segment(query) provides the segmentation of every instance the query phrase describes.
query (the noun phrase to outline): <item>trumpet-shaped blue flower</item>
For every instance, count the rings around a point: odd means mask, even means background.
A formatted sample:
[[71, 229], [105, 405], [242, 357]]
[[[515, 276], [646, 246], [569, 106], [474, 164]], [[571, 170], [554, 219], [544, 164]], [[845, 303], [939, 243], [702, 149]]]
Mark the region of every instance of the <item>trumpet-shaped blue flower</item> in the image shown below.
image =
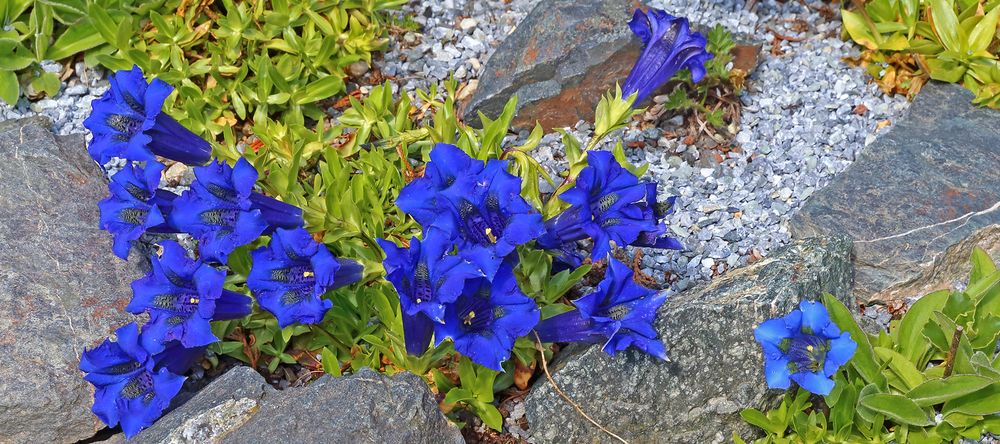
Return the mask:
[[156, 161], [156, 155], [189, 164], [202, 164], [210, 160], [211, 148], [209, 143], [184, 127], [161, 110], [166, 99], [173, 91], [173, 87], [156, 78], [150, 84], [145, 81], [142, 71], [136, 66], [130, 71], [119, 71], [110, 77], [110, 89], [92, 103], [92, 113], [84, 122], [84, 126], [94, 134], [88, 149], [91, 157], [103, 166], [113, 157], [137, 161]]
[[438, 142], [432, 149], [430, 153], [430, 161], [426, 164], [423, 176], [412, 181], [400, 191], [396, 203], [399, 208], [413, 216], [416, 221], [424, 227], [428, 227], [433, 223], [440, 213], [438, 200], [442, 192], [453, 186], [460, 177], [473, 177], [479, 174], [484, 168], [483, 162], [472, 158], [459, 148], [453, 145]]
[[[671, 196], [662, 204], [657, 202], [657, 186], [655, 182], [645, 183], [646, 191], [646, 195], [645, 202], [639, 205], [642, 209], [642, 219], [647, 220], [660, 221], [672, 212], [675, 204], [676, 196]], [[657, 222], [653, 230], [640, 232], [638, 238], [630, 245], [642, 247], [648, 247], [662, 249], [682, 250], [683, 246], [679, 241], [666, 235], [668, 229], [665, 223]]]
[[[466, 254], [459, 255], [449, 254], [454, 247], [454, 241], [443, 231], [432, 227], [425, 231], [423, 240], [412, 238], [408, 248], [402, 248], [387, 240], [379, 239], [378, 243], [385, 252], [386, 257], [383, 263], [386, 273], [386, 279], [393, 284], [399, 296], [403, 319], [404, 333], [408, 352], [417, 356], [428, 348], [434, 323], [444, 323], [446, 305], [455, 301], [461, 293], [467, 280], [487, 276], [481, 267], [468, 259]], [[500, 265], [486, 266], [495, 269]]]
[[842, 332], [836, 324], [831, 321], [827, 309], [821, 303], [810, 301], [801, 301], [799, 308], [783, 317], [768, 320], [758, 325], [754, 330], [754, 336], [763, 348], [765, 360], [764, 366], [766, 381], [770, 388], [788, 389], [792, 380], [805, 390], [818, 395], [828, 395], [834, 387], [833, 376], [841, 366], [845, 365], [854, 355], [857, 345], [848, 332]]
[[164, 166], [155, 162], [149, 162], [144, 169], [130, 163], [112, 177], [109, 186], [110, 195], [98, 203], [101, 215], [100, 220], [101, 228], [110, 232], [114, 238], [112, 251], [120, 258], [127, 259], [132, 242], [138, 239], [147, 231], [166, 232], [175, 230], [166, 225], [166, 214], [168, 214], [176, 195], [167, 191], [157, 189]]
[[321, 322], [325, 314], [332, 306], [332, 302], [321, 297], [326, 292], [355, 282], [361, 277], [362, 267], [356, 262], [335, 258], [325, 246], [315, 241], [305, 229], [288, 230], [279, 228], [273, 234], [268, 246], [259, 248], [251, 253], [253, 265], [247, 279], [247, 285], [253, 291], [261, 307], [273, 314], [282, 328], [294, 323], [313, 324]]
[[520, 291], [510, 264], [502, 264], [491, 282], [484, 278], [466, 280], [462, 293], [454, 302], [447, 305], [443, 324], [435, 324], [435, 336], [437, 345], [447, 338], [452, 339], [456, 350], [474, 362], [497, 371], [502, 371], [501, 363], [509, 358], [516, 339], [528, 333], [538, 322], [540, 312], [533, 300]]
[[162, 352], [168, 342], [177, 341], [186, 348], [200, 347], [219, 341], [211, 331], [210, 321], [237, 319], [250, 314], [253, 303], [248, 296], [222, 289], [226, 273], [199, 261], [189, 259], [184, 249], [174, 241], [165, 241], [161, 244], [162, 254], [151, 256], [151, 272], [132, 283], [133, 299], [125, 310], [135, 314], [147, 312], [151, 319], [143, 328], [142, 340], [144, 348], [154, 354]]
[[706, 73], [704, 64], [714, 56], [706, 51], [707, 40], [699, 32], [691, 32], [687, 18], [672, 16], [664, 11], [651, 8], [647, 13], [637, 9], [629, 23], [631, 30], [642, 40], [643, 50], [625, 81], [622, 90], [627, 95], [638, 93], [636, 104], [640, 103], [673, 77], [679, 69], [685, 68], [690, 71], [694, 82], [700, 81]]
[[[164, 344], [163, 350], [152, 356], [155, 364], [155, 371], [165, 367], [172, 373], [179, 375], [183, 375], [197, 362], [204, 356], [208, 346], [203, 346], [188, 348], [182, 345], [180, 341], [174, 340]], [[145, 331], [143, 331], [143, 336], [145, 335]]]
[[175, 201], [175, 209], [170, 216], [170, 221], [173, 226], [196, 237], [199, 242], [199, 251], [203, 259], [224, 263], [233, 250], [254, 240], [277, 227], [293, 229], [302, 226], [301, 210], [294, 206], [252, 192], [258, 175], [253, 166], [242, 157], [233, 168], [221, 161], [194, 169], [196, 178], [191, 187]]
[[[431, 152], [431, 161], [426, 165], [425, 176], [410, 183], [401, 192], [396, 205], [409, 213], [424, 227], [434, 226], [454, 235], [459, 240], [463, 250], [473, 247], [492, 248], [500, 258], [506, 256], [517, 246], [533, 240], [544, 232], [541, 217], [520, 195], [521, 179], [506, 172], [508, 161], [491, 160], [484, 166], [483, 162], [472, 158], [456, 146], [438, 143]], [[496, 270], [484, 270], [490, 275]]]
[[159, 418], [181, 388], [185, 378], [172, 373], [166, 368], [154, 370], [155, 363], [149, 352], [142, 346], [137, 324], [131, 323], [116, 330], [117, 342], [106, 340], [98, 346], [82, 353], [79, 369], [87, 374], [83, 378], [95, 386], [95, 393], [92, 411], [102, 422], [112, 427], [120, 423], [127, 438], [132, 437]]
[[673, 248], [680, 247], [676, 241], [662, 239], [667, 228], [658, 222], [654, 211], [656, 194], [655, 184], [641, 184], [637, 177], [620, 165], [610, 152], [602, 151], [588, 152], [588, 166], [581, 171], [573, 187], [559, 196], [572, 206], [545, 223], [546, 233], [537, 240], [541, 248], [558, 251], [565, 257], [562, 262], [571, 264], [579, 261], [572, 252], [570, 243], [591, 237], [594, 244], [591, 257], [595, 261], [603, 259], [610, 253], [612, 240], [617, 246], [634, 245]]
[[573, 301], [577, 309], [542, 320], [535, 329], [543, 342], [604, 342], [603, 350], [610, 355], [632, 346], [660, 359], [666, 359], [665, 347], [659, 339], [653, 324], [659, 308], [665, 300], [665, 295], [634, 283], [632, 270], [622, 262], [612, 258], [604, 278], [593, 292]]

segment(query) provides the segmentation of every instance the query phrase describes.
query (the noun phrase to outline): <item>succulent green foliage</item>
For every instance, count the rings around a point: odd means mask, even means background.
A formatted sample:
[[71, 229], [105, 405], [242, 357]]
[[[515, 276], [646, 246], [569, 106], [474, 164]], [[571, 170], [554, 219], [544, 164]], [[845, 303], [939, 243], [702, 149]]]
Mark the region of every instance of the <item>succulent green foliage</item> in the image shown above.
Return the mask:
[[0, 100], [13, 105], [21, 94], [22, 84], [29, 85], [35, 94], [44, 93], [50, 97], [59, 91], [60, 81], [57, 74], [43, 71], [40, 65], [43, 60], [60, 60], [81, 52], [93, 49], [104, 42], [96, 32], [93, 23], [87, 14], [87, 4], [82, 0], [38, 1], [29, 0], [0, 0]]
[[738, 96], [743, 84], [746, 73], [728, 68], [733, 59], [731, 51], [735, 46], [730, 33], [721, 25], [717, 25], [708, 32], [706, 50], [714, 56], [705, 63], [706, 75], [699, 83], [692, 82], [689, 70], [681, 70], [675, 78], [681, 82], [668, 96], [667, 100], [663, 105], [665, 109], [683, 112], [693, 112], [718, 130], [726, 129], [729, 124], [724, 103], [717, 100], [724, 96]]
[[873, 336], [862, 331], [847, 308], [834, 297], [827, 295], [822, 299], [836, 325], [852, 334], [859, 346], [850, 365], [836, 375], [834, 391], [826, 397], [809, 399], [808, 392], [788, 393], [777, 408], [766, 413], [751, 408], [742, 412], [743, 419], [767, 432], [757, 443], [826, 442], [926, 443], [957, 442], [962, 438], [977, 439], [985, 433], [1000, 433], [1000, 356], [997, 352], [997, 342], [1000, 337], [1000, 272], [985, 252], [977, 248], [972, 254], [972, 273], [965, 291], [938, 291], [919, 298], [899, 321], [893, 321], [888, 331]]
[[[500, 430], [501, 418], [493, 394], [515, 384], [515, 375], [535, 368], [538, 352], [532, 339], [519, 338], [502, 374], [460, 358], [448, 341], [418, 357], [406, 354], [399, 300], [392, 285], [384, 279], [383, 254], [374, 239], [381, 238], [404, 242], [421, 232], [415, 221], [395, 206], [395, 198], [406, 183], [419, 176], [435, 142], [453, 143], [478, 158], [510, 158], [510, 172], [523, 178], [522, 195], [540, 210], [543, 202], [538, 190], [538, 180], [552, 180], [528, 153], [538, 145], [543, 133], [539, 126], [522, 145], [505, 147], [501, 143], [508, 133], [516, 102], [512, 99], [501, 115], [494, 119], [483, 116], [481, 129], [461, 124], [455, 111], [455, 82], [446, 82], [445, 90], [417, 91], [422, 107], [414, 107], [414, 98], [405, 92], [394, 99], [390, 83], [374, 87], [365, 100], [350, 99], [350, 105], [331, 128], [321, 124], [312, 127], [260, 117], [252, 128], [258, 139], [237, 150], [236, 140], [227, 139], [216, 152], [229, 160], [243, 156], [261, 172], [259, 183], [265, 192], [302, 208], [307, 229], [338, 256], [362, 262], [366, 274], [359, 283], [329, 292], [326, 296], [335, 302], [322, 323], [280, 329], [272, 316], [259, 311], [243, 320], [214, 323], [214, 333], [224, 340], [211, 346], [216, 355], [227, 355], [273, 373], [282, 371], [282, 365], [299, 364], [315, 375], [349, 373], [366, 366], [390, 374], [406, 370], [424, 377], [445, 398], [442, 407], [458, 422], [466, 411], [479, 416], [485, 424]], [[546, 253], [523, 247], [516, 273], [524, 291], [537, 301], [545, 317], [568, 310], [566, 295], [589, 270], [590, 266], [551, 275], [552, 258]], [[249, 252], [267, 240], [239, 248], [229, 256], [230, 277], [226, 288], [243, 292], [250, 267]], [[633, 115], [627, 101], [609, 96], [607, 106], [612, 118], [606, 122], [608, 134]]]
[[130, 0], [68, 0], [52, 1], [0, 0], [0, 99], [13, 104], [20, 93], [20, 84], [30, 84], [33, 90], [53, 95], [58, 91], [59, 79], [55, 74], [42, 72], [38, 64], [43, 60], [62, 60], [84, 52], [86, 63], [117, 70], [140, 66], [144, 72], [178, 87], [168, 112], [198, 134], [214, 137], [231, 131], [234, 124], [272, 117], [288, 124], [302, 124], [307, 116], [320, 121], [324, 112], [318, 102], [345, 91], [345, 67], [357, 61], [370, 62], [372, 53], [387, 44], [384, 10], [400, 6], [405, 0], [368, 0], [334, 1], [329, 0], [250, 2], [228, 0], [206, 3], [172, 0], [145, 2]]
[[136, 63], [146, 72], [179, 87], [170, 113], [195, 132], [214, 136], [227, 131], [236, 123], [249, 120], [259, 122], [269, 116], [288, 124], [302, 124], [306, 117], [322, 121], [323, 109], [316, 103], [344, 91], [344, 70], [349, 64], [359, 61], [370, 62], [371, 53], [386, 45], [385, 31], [379, 11], [405, 3], [399, 0], [336, 2], [321, 0], [298, 2], [279, 1], [248, 3], [223, 0], [204, 9], [180, 0], [167, 0], [161, 6], [148, 12], [148, 21], [126, 9], [117, 11], [92, 3], [89, 12], [99, 32], [108, 43], [94, 52], [92, 60], [112, 69], [125, 69]]
[[[912, 75], [952, 83], [960, 83], [977, 95], [973, 103], [996, 108], [1000, 105], [1000, 63], [997, 59], [997, 32], [1000, 21], [1000, 0], [928, 0], [922, 3], [918, 0], [872, 0], [853, 10], [842, 10], [844, 34], [866, 49], [866, 58], [872, 60], [891, 60], [900, 64], [904, 71], [909, 71], [906, 59], [891, 56], [899, 54], [911, 55], [918, 68]], [[882, 83], [895, 83], [896, 70], [885, 70], [886, 65], [870, 65], [869, 71]], [[893, 86], [883, 84], [883, 89], [893, 90]], [[908, 79], [909, 74], [899, 79]]]

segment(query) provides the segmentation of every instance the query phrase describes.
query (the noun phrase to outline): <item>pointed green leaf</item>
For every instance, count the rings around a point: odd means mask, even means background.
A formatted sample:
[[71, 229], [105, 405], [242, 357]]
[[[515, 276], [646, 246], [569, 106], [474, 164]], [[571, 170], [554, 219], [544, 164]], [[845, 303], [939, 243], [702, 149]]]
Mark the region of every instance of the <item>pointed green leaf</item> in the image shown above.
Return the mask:
[[912, 400], [919, 406], [924, 407], [939, 404], [977, 391], [991, 384], [991, 380], [982, 376], [972, 375], [956, 375], [943, 379], [931, 379], [915, 387], [906, 393], [906, 397]]
[[883, 414], [892, 419], [903, 424], [919, 426], [928, 426], [934, 424], [925, 411], [920, 408], [914, 401], [904, 396], [891, 394], [874, 394], [860, 398], [861, 404], [870, 409]]

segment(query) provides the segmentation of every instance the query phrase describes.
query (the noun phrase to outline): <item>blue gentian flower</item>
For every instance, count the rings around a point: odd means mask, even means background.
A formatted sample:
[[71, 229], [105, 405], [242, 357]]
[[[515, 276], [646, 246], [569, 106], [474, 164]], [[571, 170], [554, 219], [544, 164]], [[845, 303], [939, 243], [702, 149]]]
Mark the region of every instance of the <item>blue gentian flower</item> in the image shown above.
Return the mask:
[[[434, 226], [454, 235], [459, 239], [463, 250], [477, 246], [494, 250], [496, 255], [502, 257], [506, 256], [517, 246], [533, 240], [544, 232], [540, 216], [520, 195], [521, 179], [506, 172], [509, 161], [491, 160], [486, 163], [472, 158], [459, 148], [446, 144], [437, 144], [431, 152], [431, 161], [427, 163], [424, 177], [415, 180], [402, 189], [396, 202], [399, 207], [411, 215], [424, 227]], [[496, 270], [486, 270], [489, 275]]]
[[438, 345], [446, 338], [452, 339], [456, 350], [476, 363], [497, 371], [502, 371], [501, 363], [509, 358], [516, 339], [528, 333], [538, 323], [540, 312], [534, 301], [520, 290], [510, 265], [505, 263], [499, 269], [491, 282], [485, 278], [468, 279], [465, 283], [462, 292], [454, 302], [447, 304], [443, 324], [435, 324], [435, 338]]
[[627, 95], [639, 93], [635, 103], [640, 103], [673, 77], [679, 69], [685, 68], [690, 71], [694, 82], [700, 81], [706, 73], [704, 63], [714, 56], [706, 51], [707, 40], [699, 32], [691, 32], [687, 18], [673, 16], [661, 10], [651, 8], [647, 13], [637, 9], [629, 23], [631, 30], [642, 40], [643, 50], [624, 83], [622, 90]]
[[114, 238], [112, 251], [120, 258], [127, 259], [132, 242], [138, 239], [147, 231], [165, 232], [176, 231], [166, 225], [166, 217], [176, 195], [167, 191], [157, 189], [164, 166], [156, 162], [148, 162], [146, 167], [142, 168], [129, 163], [112, 177], [109, 183], [109, 196], [99, 202], [101, 228], [110, 232]]
[[184, 127], [161, 110], [165, 100], [173, 91], [172, 87], [157, 78], [147, 84], [141, 70], [136, 66], [130, 71], [119, 71], [110, 77], [110, 89], [92, 103], [92, 113], [84, 122], [84, 126], [94, 134], [88, 149], [91, 157], [103, 166], [113, 157], [137, 161], [156, 161], [156, 155], [188, 164], [203, 164], [210, 159], [212, 145]]
[[438, 200], [441, 192], [453, 186], [459, 177], [472, 177], [478, 175], [484, 168], [483, 162], [472, 158], [459, 148], [451, 144], [437, 143], [430, 152], [430, 160], [425, 166], [424, 175], [412, 181], [400, 191], [396, 201], [397, 206], [405, 212], [413, 216], [415, 220], [423, 226], [428, 228], [440, 214]]
[[117, 342], [106, 340], [98, 346], [82, 353], [79, 369], [87, 374], [83, 378], [95, 386], [95, 393], [92, 411], [102, 422], [112, 427], [120, 423], [127, 439], [132, 437], [159, 418], [181, 388], [185, 378], [172, 373], [166, 368], [154, 370], [154, 361], [142, 345], [137, 324], [131, 323], [116, 330]]
[[252, 301], [245, 295], [223, 289], [225, 273], [199, 261], [189, 259], [183, 247], [173, 241], [165, 241], [160, 244], [163, 253], [158, 257], [154, 254], [150, 257], [151, 269], [148, 274], [132, 283], [133, 298], [126, 310], [132, 314], [148, 313], [151, 319], [143, 328], [143, 347], [151, 353], [160, 353], [168, 342], [178, 341], [186, 348], [205, 346], [218, 341], [211, 330], [210, 321], [237, 319], [249, 315], [252, 307]]
[[659, 307], [665, 302], [665, 295], [634, 283], [633, 272], [626, 264], [612, 258], [607, 269], [606, 275], [593, 292], [573, 301], [577, 309], [542, 320], [535, 329], [543, 342], [604, 342], [603, 350], [611, 356], [631, 345], [657, 358], [666, 359], [665, 347], [659, 339], [653, 324]]
[[173, 226], [196, 237], [199, 242], [199, 251], [203, 259], [225, 263], [229, 254], [236, 248], [251, 242], [275, 227], [296, 228], [302, 225], [301, 210], [294, 206], [263, 196], [255, 196], [252, 190], [258, 176], [257, 171], [245, 158], [241, 158], [233, 168], [221, 160], [193, 170], [197, 179], [175, 202], [175, 209], [169, 219]]
[[770, 388], [787, 389], [793, 380], [802, 388], [816, 395], [828, 395], [834, 387], [833, 376], [837, 370], [851, 359], [856, 351], [857, 345], [848, 332], [842, 332], [836, 324], [831, 321], [826, 307], [820, 303], [812, 301], [802, 301], [798, 309], [783, 317], [768, 320], [758, 325], [754, 330], [754, 336], [764, 350], [765, 362], [764, 366], [766, 381]]
[[[399, 296], [403, 319], [404, 333], [408, 352], [415, 355], [423, 353], [428, 347], [434, 323], [444, 323], [446, 305], [455, 301], [461, 293], [467, 280], [487, 276], [481, 267], [468, 260], [466, 255], [448, 254], [454, 247], [454, 240], [441, 230], [433, 227], [426, 230], [423, 240], [412, 238], [408, 248], [402, 248], [387, 240], [377, 239], [386, 256], [383, 265], [386, 271], [386, 279], [393, 284]], [[499, 261], [495, 266], [486, 266], [495, 270], [499, 265]]]
[[446, 214], [439, 214], [433, 225], [440, 227], [445, 231], [459, 234], [463, 245], [485, 247], [495, 250], [497, 256], [505, 257], [518, 246], [533, 240], [543, 234], [545, 229], [540, 215], [521, 196], [521, 179], [507, 172], [508, 161], [490, 160], [479, 174], [459, 177], [453, 186], [441, 193], [444, 201], [439, 208]]
[[[153, 369], [157, 370], [164, 368], [168, 369], [171, 373], [182, 375], [186, 372], [205, 355], [208, 346], [193, 347], [189, 348], [184, 346], [180, 341], [175, 340], [164, 343], [161, 351], [152, 356], [155, 365]], [[142, 335], [145, 336], [145, 329]]]
[[581, 171], [573, 187], [559, 196], [572, 206], [545, 223], [545, 233], [536, 241], [539, 247], [557, 252], [557, 256], [562, 262], [570, 264], [580, 261], [573, 252], [572, 242], [588, 238], [593, 238], [592, 261], [602, 260], [610, 254], [612, 241], [620, 247], [628, 245], [651, 246], [665, 248], [679, 248], [680, 244], [676, 241], [662, 239], [667, 228], [658, 222], [655, 214], [656, 200], [655, 184], [641, 184], [636, 176], [621, 166], [609, 151], [590, 151], [588, 155], [588, 166]]
[[[662, 204], [657, 202], [657, 185], [655, 182], [645, 183], [646, 191], [645, 203], [640, 204], [643, 220], [649, 220], [660, 221], [673, 211], [676, 200], [676, 196], [671, 196]], [[631, 243], [632, 246], [647, 247], [662, 249], [682, 250], [683, 246], [679, 241], [666, 235], [668, 229], [665, 223], [658, 222], [653, 230], [640, 232], [636, 240]]]
[[259, 305], [277, 318], [279, 326], [283, 328], [294, 323], [313, 324], [321, 322], [325, 314], [332, 306], [332, 302], [321, 297], [327, 291], [354, 283], [361, 278], [362, 268], [357, 262], [335, 258], [326, 246], [315, 241], [305, 229], [288, 230], [279, 228], [273, 234], [268, 246], [259, 248], [251, 253], [253, 264], [247, 279], [247, 285], [257, 298]]

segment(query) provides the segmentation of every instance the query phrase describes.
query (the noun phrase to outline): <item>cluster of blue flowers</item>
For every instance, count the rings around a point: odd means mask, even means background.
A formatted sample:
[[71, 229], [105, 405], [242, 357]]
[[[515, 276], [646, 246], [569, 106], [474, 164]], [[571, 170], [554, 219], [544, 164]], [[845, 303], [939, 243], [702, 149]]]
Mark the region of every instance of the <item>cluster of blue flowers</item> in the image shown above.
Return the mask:
[[[434, 337], [436, 345], [451, 338], [457, 351], [479, 364], [497, 371], [510, 355], [516, 339], [534, 330], [544, 342], [602, 342], [610, 355], [631, 345], [664, 360], [667, 353], [652, 324], [665, 297], [634, 283], [632, 269], [610, 256], [613, 245], [681, 249], [680, 242], [666, 236], [667, 227], [660, 221], [673, 206], [674, 198], [658, 205], [656, 183], [642, 183], [607, 152], [588, 152], [588, 166], [581, 171], [572, 188], [558, 196], [571, 206], [557, 216], [543, 221], [542, 216], [521, 197], [521, 179], [508, 173], [507, 160], [477, 161], [453, 145], [439, 144], [433, 148], [423, 177], [408, 184], [397, 197], [397, 206], [413, 216], [422, 228], [422, 238], [412, 238], [405, 248], [380, 238], [387, 277], [399, 293], [407, 352], [422, 355]], [[680, 69], [690, 69], [696, 82], [705, 75], [704, 63], [713, 56], [705, 50], [706, 39], [697, 32], [690, 32], [687, 21], [654, 9], [648, 12], [636, 11], [629, 25], [645, 46], [623, 87], [624, 94], [637, 94], [637, 104], [664, 84]], [[576, 309], [541, 321], [536, 303], [519, 289], [513, 272], [518, 262], [517, 247], [545, 249], [555, 258], [554, 270], [580, 267], [584, 260], [576, 245], [583, 240], [592, 240], [591, 261], [609, 260], [608, 273], [595, 291], [574, 301]]]
[[848, 332], [843, 332], [831, 319], [825, 306], [820, 303], [811, 301], [801, 301], [799, 308], [783, 317], [768, 320], [758, 325], [754, 330], [755, 339], [762, 345], [765, 358], [764, 366], [766, 382], [770, 388], [788, 389], [792, 381], [811, 393], [824, 396], [829, 395], [834, 387], [833, 377], [839, 368], [849, 362], [857, 349], [857, 345]]
[[[242, 157], [234, 166], [211, 160], [211, 145], [160, 110], [173, 88], [157, 79], [147, 83], [139, 67], [113, 74], [109, 91], [93, 103], [93, 112], [84, 125], [95, 135], [87, 150], [93, 159], [102, 165], [117, 157], [129, 162], [110, 178], [110, 196], [99, 203], [101, 228], [112, 233], [114, 254], [127, 260], [133, 243], [146, 233], [188, 233], [198, 241], [198, 259], [190, 258], [183, 247], [171, 240], [160, 242], [158, 252], [150, 257], [151, 271], [132, 283], [133, 297], [126, 311], [136, 314], [147, 313], [150, 319], [141, 329], [133, 322], [116, 331], [117, 342], [108, 340], [82, 354], [80, 368], [95, 387], [94, 413], [109, 426], [121, 425], [127, 438], [158, 419], [180, 388], [184, 374], [204, 353], [207, 346], [220, 340], [212, 332], [210, 322], [243, 318], [251, 313], [254, 301], [246, 295], [224, 289], [228, 256], [237, 248], [269, 234], [271, 243], [252, 252], [253, 266], [246, 282], [260, 307], [274, 314], [281, 328], [294, 323], [312, 324], [320, 322], [332, 304], [321, 296], [329, 290], [356, 282], [361, 276], [361, 266], [352, 261], [335, 258], [325, 246], [315, 241], [304, 228], [301, 209], [252, 191], [259, 173]], [[191, 188], [178, 195], [158, 187], [164, 167], [157, 156], [196, 166]]]
[[[612, 240], [617, 246], [636, 245], [680, 248], [678, 241], [665, 237], [666, 228], [656, 217], [655, 185], [641, 183], [607, 152], [588, 152], [588, 166], [582, 171], [574, 187], [559, 196], [572, 205], [558, 216], [547, 221], [521, 197], [521, 179], [507, 172], [508, 161], [494, 159], [484, 162], [472, 158], [455, 145], [439, 144], [432, 149], [424, 176], [405, 186], [395, 203], [423, 226], [422, 239], [412, 238], [407, 249], [385, 240], [378, 240], [386, 254], [385, 265], [387, 277], [399, 293], [407, 351], [419, 355], [427, 349], [433, 336], [436, 344], [451, 338], [457, 351], [479, 364], [498, 371], [510, 354], [516, 339], [536, 329], [543, 341], [603, 341], [609, 354], [632, 345], [663, 359], [666, 354], [651, 324], [663, 297], [634, 283], [631, 269], [610, 256]], [[610, 259], [609, 273], [594, 292], [575, 301], [578, 309], [539, 322], [540, 312], [534, 301], [519, 289], [514, 274], [520, 246], [550, 250], [569, 267], [579, 266], [583, 261], [576, 249], [576, 240], [593, 239], [592, 260]]]

